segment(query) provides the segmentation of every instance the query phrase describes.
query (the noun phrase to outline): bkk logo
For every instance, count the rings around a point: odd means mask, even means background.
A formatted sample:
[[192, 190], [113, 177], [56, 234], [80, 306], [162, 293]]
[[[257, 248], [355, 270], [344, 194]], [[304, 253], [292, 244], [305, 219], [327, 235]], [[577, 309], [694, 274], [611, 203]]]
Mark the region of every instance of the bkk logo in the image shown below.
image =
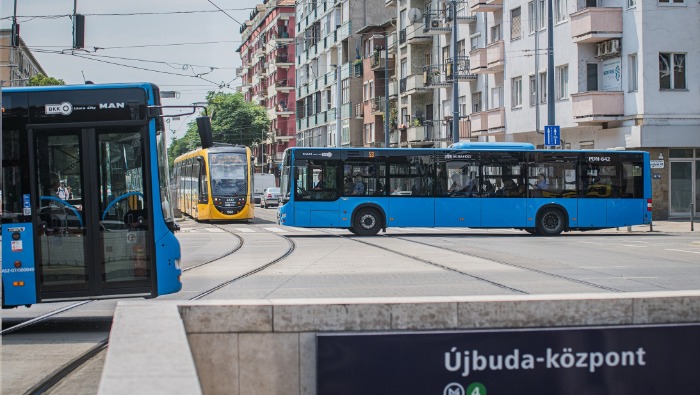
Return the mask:
[[58, 114], [65, 115], [70, 115], [73, 111], [73, 107], [71, 103], [67, 102], [64, 102], [60, 104], [49, 104], [45, 105], [45, 113], [48, 115]]

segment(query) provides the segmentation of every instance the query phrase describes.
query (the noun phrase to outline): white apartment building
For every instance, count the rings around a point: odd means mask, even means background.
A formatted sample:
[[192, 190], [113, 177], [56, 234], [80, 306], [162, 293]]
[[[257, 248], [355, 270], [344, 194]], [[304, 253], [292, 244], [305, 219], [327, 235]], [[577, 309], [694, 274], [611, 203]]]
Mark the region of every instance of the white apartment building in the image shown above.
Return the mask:
[[[562, 149], [640, 149], [650, 152], [653, 160], [652, 176], [655, 218], [688, 217], [693, 203], [696, 217], [700, 211], [700, 73], [693, 71], [700, 62], [700, 6], [697, 1], [681, 0], [552, 0], [553, 18], [554, 97], [548, 97], [548, 27], [547, 0], [478, 0], [458, 1], [456, 15], [449, 11], [450, 0], [385, 0], [385, 6], [396, 8], [400, 44], [396, 54], [397, 76], [406, 86], [400, 86], [398, 108], [401, 125], [408, 129], [406, 141], [402, 141], [400, 128], [391, 132], [393, 146], [448, 146], [453, 140], [450, 120], [452, 116], [452, 75], [459, 76], [458, 101], [460, 120], [459, 140], [528, 142], [543, 146], [543, 128], [548, 122], [548, 101], [554, 100], [554, 124], [561, 126]], [[452, 26], [456, 20], [458, 71], [452, 74]]]
[[394, 8], [386, 8], [383, 0], [297, 0], [295, 16], [296, 24], [296, 85], [297, 131], [296, 146], [363, 146], [363, 122], [353, 114], [353, 104], [362, 103], [362, 53], [360, 36], [353, 33], [364, 26], [381, 24], [394, 16]]

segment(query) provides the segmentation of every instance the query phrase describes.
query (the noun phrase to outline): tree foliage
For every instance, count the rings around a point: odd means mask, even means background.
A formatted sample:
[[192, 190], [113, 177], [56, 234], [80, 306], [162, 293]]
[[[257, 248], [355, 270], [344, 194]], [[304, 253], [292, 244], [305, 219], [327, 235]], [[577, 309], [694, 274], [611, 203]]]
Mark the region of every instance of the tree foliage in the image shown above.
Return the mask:
[[[246, 101], [242, 93], [234, 93], [208, 92], [206, 112], [211, 118], [213, 141], [216, 143], [237, 144], [249, 146], [266, 139], [270, 124], [265, 108]], [[171, 168], [174, 160], [178, 156], [201, 146], [200, 138], [197, 129], [196, 121], [192, 120], [188, 125], [188, 129], [182, 138], [173, 140], [168, 150], [168, 154]]]
[[42, 86], [61, 85], [65, 85], [65, 82], [61, 79], [57, 79], [53, 77], [48, 77], [42, 74], [36, 74], [29, 79], [28, 84], [30, 86]]

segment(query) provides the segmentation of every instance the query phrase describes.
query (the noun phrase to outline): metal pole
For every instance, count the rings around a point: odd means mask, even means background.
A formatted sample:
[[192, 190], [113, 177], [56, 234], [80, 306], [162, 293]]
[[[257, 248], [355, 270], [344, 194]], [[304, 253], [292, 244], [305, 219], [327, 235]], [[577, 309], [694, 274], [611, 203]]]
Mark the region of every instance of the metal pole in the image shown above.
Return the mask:
[[457, 57], [458, 52], [457, 47], [458, 40], [457, 5], [457, 0], [452, 0], [451, 5], [453, 22], [452, 20], [452, 50], [453, 54], [452, 61], [452, 80], [453, 78], [452, 87], [453, 93], [452, 97], [453, 113], [452, 127], [453, 143], [459, 142], [459, 105], [458, 101], [459, 95], [458, 88], [459, 78], [458, 80]]
[[535, 90], [535, 95], [534, 102], [535, 106], [536, 138], [538, 133], [540, 133], [540, 111], [539, 106], [540, 102], [539, 98], [540, 94], [539, 87], [539, 15], [538, 11], [539, 7], [536, 0], [533, 7], [534, 9], [534, 17], [535, 51], [535, 82], [534, 86]]
[[339, 47], [338, 60], [338, 64], [336, 65], [337, 73], [336, 81], [337, 85], [336, 92], [337, 99], [336, 100], [337, 105], [336, 110], [336, 147], [341, 147], [341, 122], [342, 100], [341, 73], [340, 58], [341, 54]]
[[385, 91], [385, 98], [384, 121], [384, 137], [385, 141], [384, 146], [385, 148], [389, 148], [389, 142], [390, 138], [389, 127], [390, 122], [389, 117], [390, 117], [389, 98], [389, 76], [388, 59], [389, 55], [388, 48], [388, 36], [385, 30], [384, 37], [385, 41], [384, 45], [385, 49], [385, 63], [384, 67]]
[[548, 0], [548, 64], [547, 79], [548, 89], [547, 93], [548, 97], [547, 103], [548, 107], [548, 125], [556, 125], [555, 116], [554, 79], [554, 67], [553, 44], [554, 35], [553, 34], [553, 0]]
[[690, 204], [690, 217], [691, 231], [694, 231], [694, 210], [695, 212], [694, 204], [692, 201]]

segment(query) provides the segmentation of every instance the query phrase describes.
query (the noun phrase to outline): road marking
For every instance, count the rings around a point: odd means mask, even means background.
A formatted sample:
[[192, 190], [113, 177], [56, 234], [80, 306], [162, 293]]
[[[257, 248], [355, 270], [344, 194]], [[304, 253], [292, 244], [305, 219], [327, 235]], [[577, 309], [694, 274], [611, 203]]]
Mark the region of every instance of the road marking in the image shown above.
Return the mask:
[[306, 232], [314, 232], [314, 229], [305, 228], [293, 227], [289, 227], [289, 229], [291, 229], [295, 231]]
[[269, 228], [263, 228], [265, 229], [272, 232], [277, 233], [288, 233], [288, 231], [280, 228], [275, 227], [271, 227]]
[[252, 229], [248, 228], [234, 228], [234, 230], [235, 230], [242, 233], [255, 233], [256, 231]]
[[221, 233], [225, 232], [225, 231], [219, 228], [203, 228], [207, 231], [213, 233]]
[[666, 249], [667, 251], [671, 251], [684, 252], [696, 254], [700, 254], [700, 251], [692, 251], [677, 249]]

